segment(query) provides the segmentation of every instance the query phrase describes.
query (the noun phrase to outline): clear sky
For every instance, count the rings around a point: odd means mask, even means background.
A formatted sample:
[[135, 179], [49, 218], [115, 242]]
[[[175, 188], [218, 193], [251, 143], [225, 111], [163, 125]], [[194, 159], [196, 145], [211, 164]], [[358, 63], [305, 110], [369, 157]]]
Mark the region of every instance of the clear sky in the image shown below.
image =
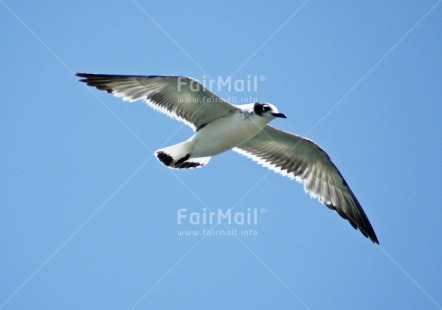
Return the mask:
[[[289, 1], [283, 2], [207, 1], [195, 2], [127, 0], [69, 1], [22, 1], [0, 0], [0, 62], [2, 81], [1, 145], [0, 272], [0, 309], [439, 309], [442, 304], [442, 210], [440, 201], [442, 141], [442, 1]], [[257, 100], [272, 102], [289, 118], [275, 120], [272, 125], [313, 139], [329, 154], [362, 204], [379, 238], [380, 247], [372, 243], [336, 214], [305, 194], [301, 185], [261, 167], [232, 151], [217, 156], [204, 168], [177, 172], [162, 165], [152, 155], [156, 149], [183, 141], [192, 135], [191, 129], [156, 112], [141, 102], [131, 104], [78, 82], [74, 72], [155, 75], [184, 75], [207, 81], [230, 78], [234, 81], [258, 78], [256, 89], [211, 89], [219, 95], [240, 104]], [[180, 208], [188, 215], [231, 210], [235, 214], [257, 211], [257, 222], [214, 227], [214, 233], [236, 229], [237, 236], [201, 236], [213, 226], [177, 221]], [[180, 236], [181, 231], [196, 231], [200, 236]]]

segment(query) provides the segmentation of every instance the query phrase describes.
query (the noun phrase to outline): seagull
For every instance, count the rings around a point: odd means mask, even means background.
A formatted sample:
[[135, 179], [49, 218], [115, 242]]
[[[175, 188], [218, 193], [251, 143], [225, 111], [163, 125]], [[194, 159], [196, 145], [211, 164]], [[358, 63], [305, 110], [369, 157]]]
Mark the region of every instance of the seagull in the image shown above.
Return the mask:
[[374, 243], [379, 244], [377, 237], [363, 209], [342, 175], [326, 153], [312, 140], [267, 125], [276, 118], [287, 118], [273, 104], [264, 102], [239, 105], [230, 104], [210, 91], [195, 79], [183, 76], [161, 76], [117, 75], [77, 73], [80, 80], [88, 85], [107, 92], [130, 102], [144, 100], [150, 107], [190, 126], [194, 131], [194, 135], [183, 142], [157, 150], [155, 154], [159, 161], [170, 168], [179, 169], [197, 168], [208, 164], [211, 157], [232, 149], [232, 150], [249, 158], [267, 168], [304, 184], [305, 191], [331, 209], [335, 211]]

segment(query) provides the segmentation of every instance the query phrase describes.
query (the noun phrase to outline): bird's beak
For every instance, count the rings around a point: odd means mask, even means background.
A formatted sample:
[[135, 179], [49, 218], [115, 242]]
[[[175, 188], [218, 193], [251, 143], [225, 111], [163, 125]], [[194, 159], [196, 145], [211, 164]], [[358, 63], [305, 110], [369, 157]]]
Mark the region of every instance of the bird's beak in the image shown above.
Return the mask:
[[273, 116], [281, 118], [287, 118], [285, 114], [281, 113], [271, 113]]

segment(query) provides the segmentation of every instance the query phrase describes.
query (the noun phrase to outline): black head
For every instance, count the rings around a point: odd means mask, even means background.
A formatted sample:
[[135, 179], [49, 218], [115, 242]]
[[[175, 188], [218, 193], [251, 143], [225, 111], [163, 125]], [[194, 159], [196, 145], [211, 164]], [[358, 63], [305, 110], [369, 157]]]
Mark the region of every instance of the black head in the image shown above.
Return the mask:
[[286, 117], [286, 116], [278, 111], [276, 107], [274, 105], [267, 103], [262, 103], [258, 102], [254, 104], [254, 112], [258, 115], [262, 117], [263, 117], [270, 114], [271, 115], [275, 117], [287, 118]]

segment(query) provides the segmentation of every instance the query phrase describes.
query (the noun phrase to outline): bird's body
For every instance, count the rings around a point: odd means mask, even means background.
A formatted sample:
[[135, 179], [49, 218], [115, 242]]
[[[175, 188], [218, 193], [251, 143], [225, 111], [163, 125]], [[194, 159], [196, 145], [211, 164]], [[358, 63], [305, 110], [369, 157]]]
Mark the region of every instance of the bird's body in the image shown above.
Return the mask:
[[243, 110], [239, 110], [229, 116], [218, 119], [210, 123], [198, 131], [192, 138], [195, 142], [194, 155], [198, 157], [203, 156], [211, 156], [216, 155], [233, 148], [244, 142], [254, 136], [264, 128], [270, 120], [262, 118]]
[[191, 138], [184, 142], [171, 147], [159, 150], [155, 153], [168, 151], [170, 156], [177, 160], [181, 159], [189, 154], [187, 161], [191, 161], [195, 158], [205, 158], [220, 154], [237, 146], [254, 136], [266, 126], [269, 120], [255, 115], [243, 109], [238, 109], [233, 113], [215, 120], [209, 123], [196, 132]]
[[157, 158], [168, 167], [181, 169], [201, 167], [207, 164], [212, 156], [222, 153], [231, 149], [254, 160], [263, 166], [303, 183], [306, 191], [349, 221], [354, 228], [359, 228], [363, 235], [378, 243], [376, 235], [360, 204], [342, 176], [327, 154], [312, 141], [302, 137], [276, 129], [267, 124], [276, 118], [285, 118], [284, 114], [280, 113], [275, 106], [269, 103], [259, 103], [240, 105], [231, 105], [207, 90], [196, 80], [180, 76], [139, 76], [105, 75], [78, 73], [81, 81], [129, 101], [144, 100], [153, 108], [185, 123], [195, 130], [195, 134], [186, 141], [160, 149], [155, 152]]

